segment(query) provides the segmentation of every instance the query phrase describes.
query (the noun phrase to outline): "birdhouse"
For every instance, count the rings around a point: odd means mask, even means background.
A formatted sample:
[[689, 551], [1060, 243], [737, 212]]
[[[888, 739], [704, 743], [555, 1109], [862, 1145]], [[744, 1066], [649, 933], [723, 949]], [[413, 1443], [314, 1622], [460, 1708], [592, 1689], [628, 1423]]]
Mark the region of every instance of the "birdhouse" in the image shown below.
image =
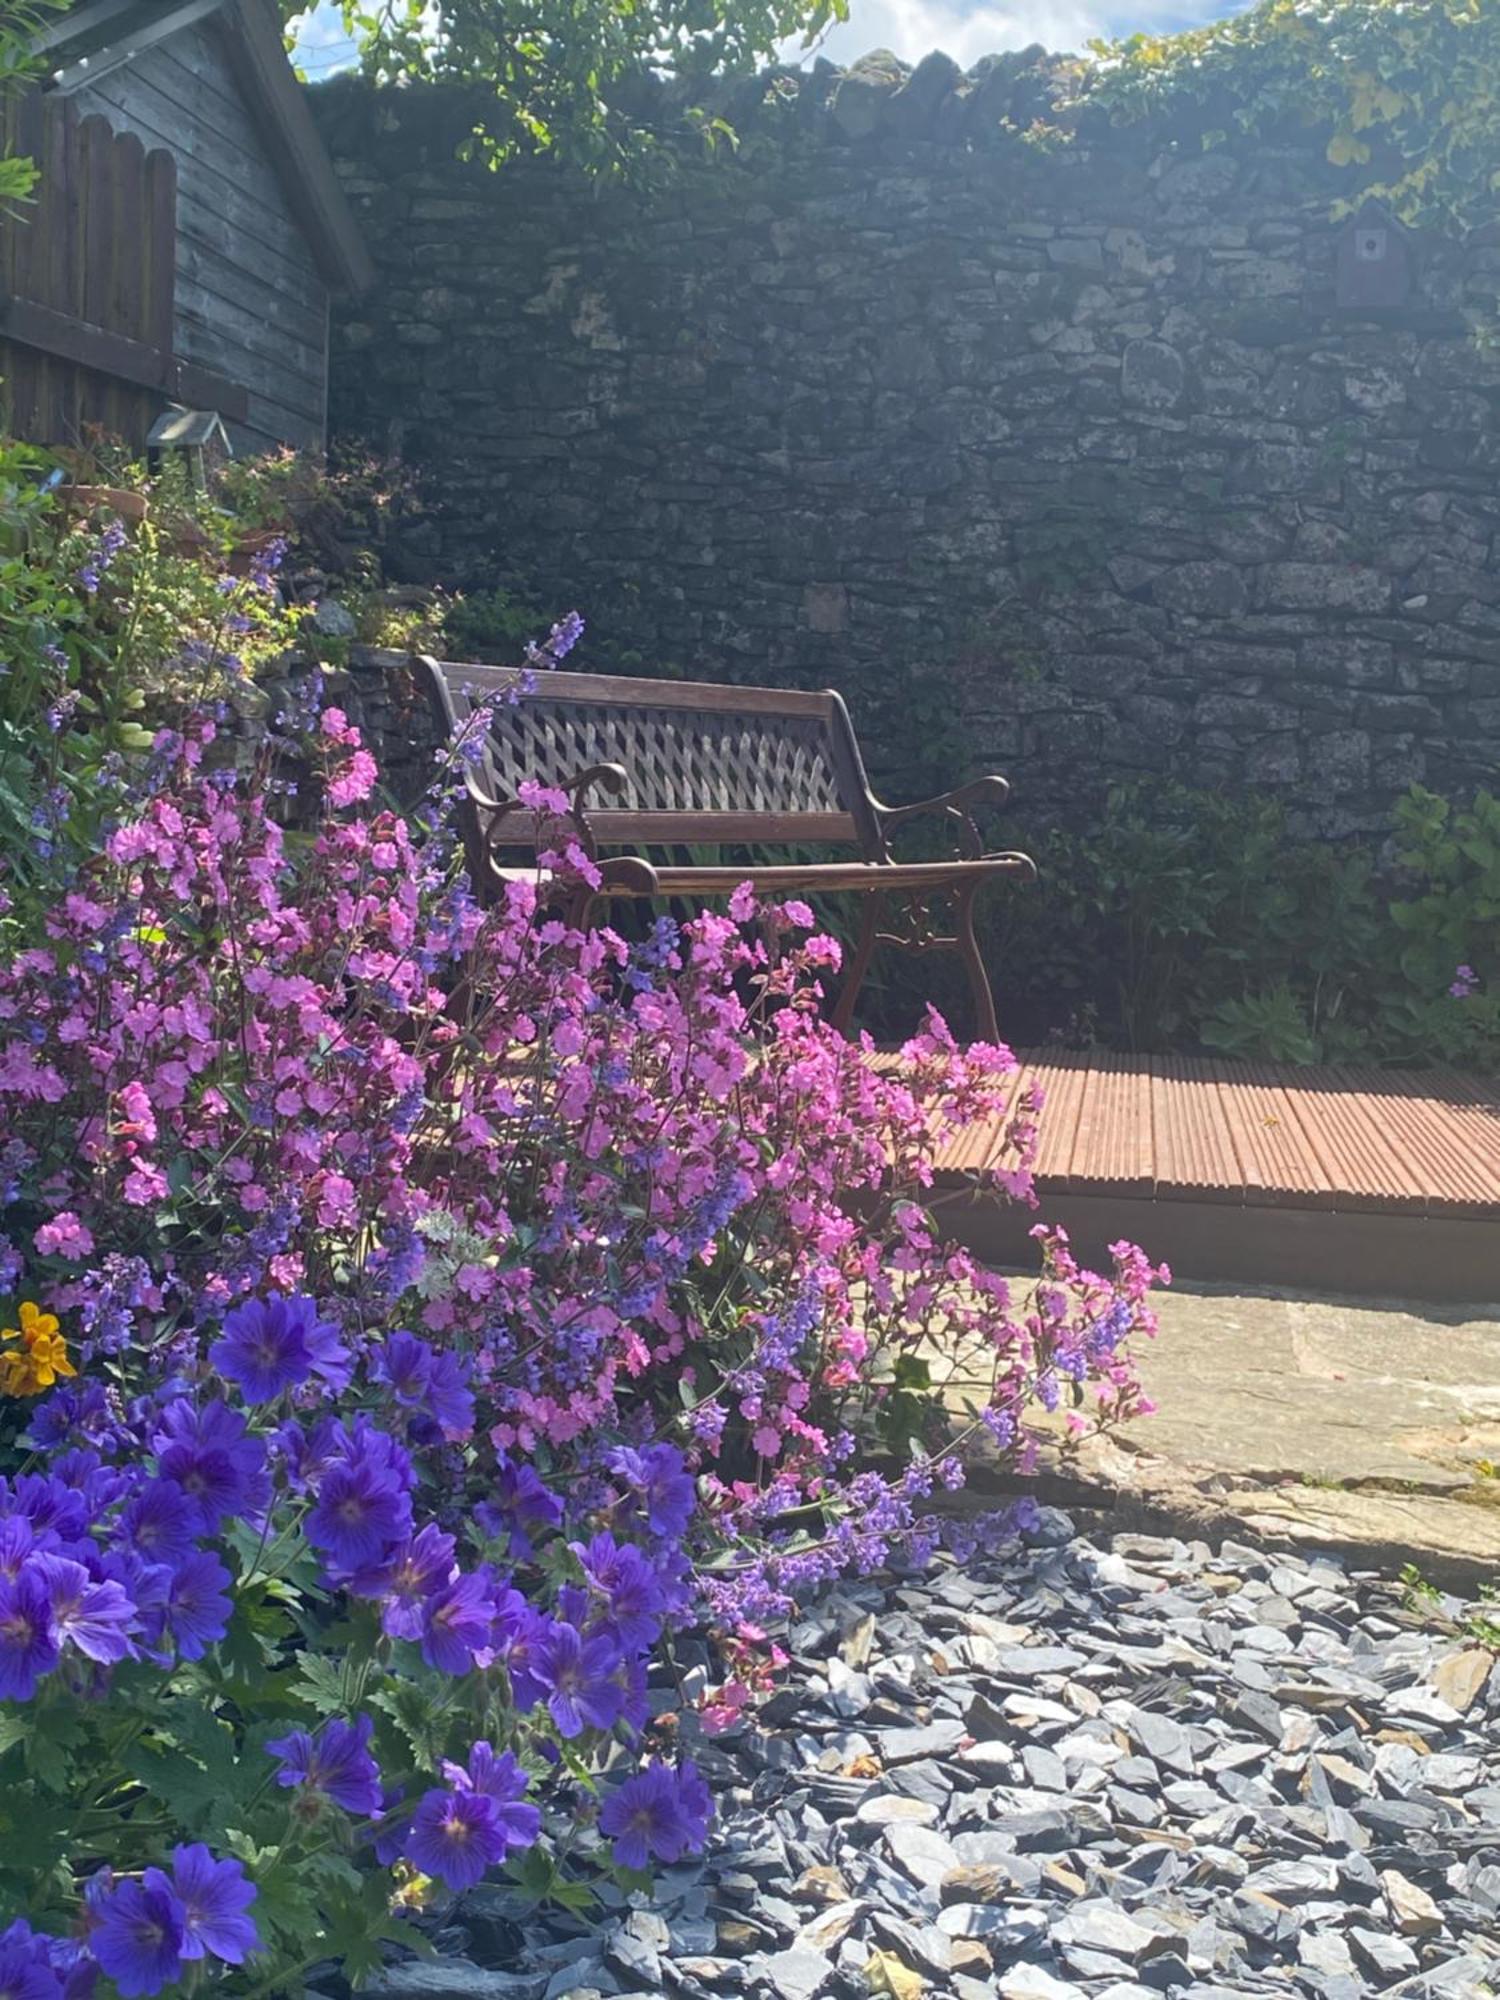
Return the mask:
[[1381, 311], [1408, 305], [1412, 290], [1412, 258], [1407, 232], [1374, 201], [1368, 202], [1342, 232], [1336, 246], [1335, 297], [1337, 307], [1348, 310]]
[[173, 406], [157, 419], [149, 432], [147, 442], [153, 463], [159, 465], [172, 453], [179, 454], [185, 463], [190, 484], [197, 492], [206, 492], [212, 479], [233, 456], [232, 444], [218, 412], [185, 409]]

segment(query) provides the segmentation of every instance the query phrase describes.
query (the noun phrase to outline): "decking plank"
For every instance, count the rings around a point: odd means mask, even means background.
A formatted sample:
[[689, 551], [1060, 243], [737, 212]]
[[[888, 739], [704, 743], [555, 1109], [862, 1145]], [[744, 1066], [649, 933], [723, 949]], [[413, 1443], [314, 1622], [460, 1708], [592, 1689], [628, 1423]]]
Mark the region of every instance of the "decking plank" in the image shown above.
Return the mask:
[[1343, 1069], [1309, 1068], [1288, 1078], [1286, 1091], [1293, 1117], [1307, 1137], [1309, 1151], [1325, 1168], [1334, 1206], [1340, 1210], [1426, 1213], [1428, 1197], [1422, 1174], [1410, 1155], [1393, 1137], [1368, 1092]]
[[1222, 1099], [1223, 1087], [1213, 1073], [1213, 1064], [1189, 1057], [1160, 1056], [1149, 1058], [1157, 1194], [1193, 1195], [1207, 1200], [1240, 1203], [1245, 1199], [1246, 1173]]
[[1077, 1131], [1090, 1070], [1089, 1057], [1039, 1053], [1033, 1058], [1023, 1057], [1023, 1061], [1034, 1061], [1033, 1076], [1044, 1092], [1044, 1102], [1039, 1121], [1039, 1142], [1034, 1174], [1039, 1185], [1054, 1190], [1069, 1188]]
[[[1035, 1177], [1043, 1193], [1212, 1202], [1217, 1204], [1447, 1219], [1500, 1220], [1500, 1084], [1445, 1069], [1388, 1072], [1368, 1065], [1307, 1068], [1206, 1058], [1021, 1050], [1011, 1098], [1033, 1082], [1044, 1094]], [[957, 1135], [939, 1150], [936, 1171], [947, 1179], [986, 1171], [1002, 1159], [1003, 1124], [996, 1120]], [[888, 1073], [900, 1059], [891, 1051], [873, 1058]]]
[[1096, 1054], [1087, 1073], [1069, 1169], [1070, 1186], [1119, 1195], [1148, 1196], [1155, 1192], [1155, 1176], [1150, 1074], [1137, 1060], [1122, 1055]]

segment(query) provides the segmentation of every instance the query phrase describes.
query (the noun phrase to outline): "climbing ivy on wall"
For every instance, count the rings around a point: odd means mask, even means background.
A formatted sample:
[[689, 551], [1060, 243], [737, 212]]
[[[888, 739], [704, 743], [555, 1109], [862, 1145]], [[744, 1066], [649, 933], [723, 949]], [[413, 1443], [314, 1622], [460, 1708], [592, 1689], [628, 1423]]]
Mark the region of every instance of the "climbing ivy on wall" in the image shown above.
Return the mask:
[[1095, 44], [1094, 61], [1079, 73], [1078, 103], [1107, 110], [1116, 121], [1168, 119], [1209, 147], [1239, 135], [1262, 135], [1280, 128], [1328, 127], [1327, 157], [1358, 180], [1345, 206], [1373, 195], [1409, 224], [1471, 227], [1492, 220], [1500, 181], [1500, 0], [1264, 0], [1246, 14], [1170, 37], [1137, 35], [1115, 45]]

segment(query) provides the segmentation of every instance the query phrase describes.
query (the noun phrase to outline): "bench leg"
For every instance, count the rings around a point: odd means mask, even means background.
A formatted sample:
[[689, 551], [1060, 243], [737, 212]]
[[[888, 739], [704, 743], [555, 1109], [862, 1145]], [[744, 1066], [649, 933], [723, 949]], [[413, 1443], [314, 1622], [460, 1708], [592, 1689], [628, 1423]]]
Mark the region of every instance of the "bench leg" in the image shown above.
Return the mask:
[[976, 1033], [979, 1040], [994, 1043], [1000, 1040], [991, 987], [974, 927], [973, 908], [977, 885], [963, 885], [955, 893], [956, 943], [968, 973], [975, 1018]]
[[875, 950], [884, 897], [878, 893], [864, 895], [860, 929], [853, 954], [845, 973], [838, 1000], [832, 1016], [832, 1025], [838, 1032], [847, 1036], [851, 1029], [855, 1003]]

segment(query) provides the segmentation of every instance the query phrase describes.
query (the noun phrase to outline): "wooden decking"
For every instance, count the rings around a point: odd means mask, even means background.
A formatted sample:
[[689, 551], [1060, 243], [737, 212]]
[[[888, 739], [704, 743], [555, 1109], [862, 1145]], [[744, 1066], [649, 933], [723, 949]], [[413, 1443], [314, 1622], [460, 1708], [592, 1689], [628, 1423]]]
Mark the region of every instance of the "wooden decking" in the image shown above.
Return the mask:
[[[1299, 1285], [1366, 1294], [1500, 1301], [1500, 1085], [1446, 1070], [1395, 1072], [1366, 1067], [1302, 1068], [1187, 1058], [1057, 1054], [1022, 1052], [1023, 1074], [1045, 1092], [1036, 1178], [1044, 1217], [1061, 1220], [1093, 1257], [1113, 1235], [1130, 1235], [1189, 1277]], [[994, 1202], [959, 1199], [998, 1151], [999, 1133], [978, 1130], [946, 1148], [937, 1165], [952, 1221], [988, 1255], [1022, 1257], [1025, 1229], [1038, 1218]]]

